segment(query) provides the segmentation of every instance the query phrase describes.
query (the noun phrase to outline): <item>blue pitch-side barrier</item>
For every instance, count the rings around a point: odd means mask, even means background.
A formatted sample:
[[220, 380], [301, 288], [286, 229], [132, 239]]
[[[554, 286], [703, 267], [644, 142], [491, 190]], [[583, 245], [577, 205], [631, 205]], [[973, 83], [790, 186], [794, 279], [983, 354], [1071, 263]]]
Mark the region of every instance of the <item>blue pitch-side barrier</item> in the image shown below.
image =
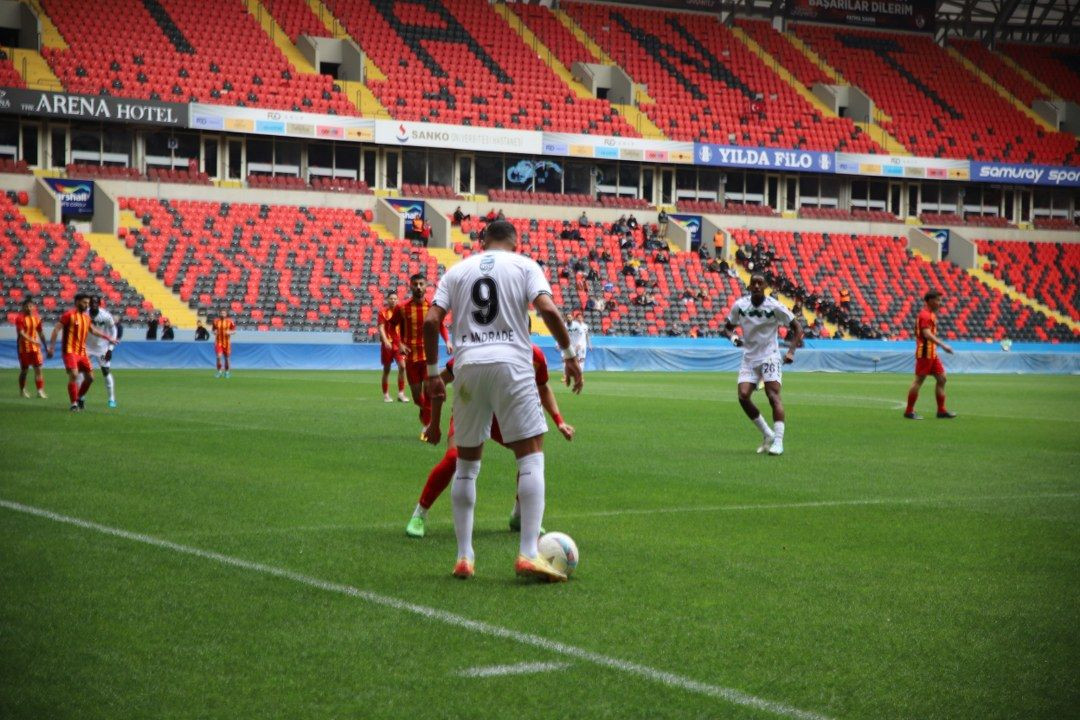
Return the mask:
[[[587, 355], [586, 370], [625, 371], [737, 371], [742, 353], [725, 340], [677, 338], [600, 337], [593, 340], [593, 348]], [[285, 370], [373, 370], [381, 367], [378, 344], [342, 342], [343, 338], [319, 334], [313, 343], [305, 343], [293, 333], [283, 342], [274, 341], [274, 333], [244, 333], [245, 341], [234, 341], [232, 363], [238, 369]], [[1014, 344], [1008, 353], [992, 343], [954, 342], [955, 355], [941, 355], [948, 373], [1011, 373], [1080, 374], [1080, 345]], [[913, 372], [914, 342], [812, 340], [797, 352], [795, 363], [784, 371], [851, 372]], [[114, 353], [113, 366], [119, 369], [208, 369], [214, 367], [213, 343], [188, 341], [157, 342], [134, 339], [122, 343]], [[0, 368], [18, 368], [15, 341], [0, 339]], [[552, 367], [561, 367], [561, 360], [550, 337], [533, 338], [543, 348]], [[60, 368], [60, 358], [47, 359], [45, 367]]]

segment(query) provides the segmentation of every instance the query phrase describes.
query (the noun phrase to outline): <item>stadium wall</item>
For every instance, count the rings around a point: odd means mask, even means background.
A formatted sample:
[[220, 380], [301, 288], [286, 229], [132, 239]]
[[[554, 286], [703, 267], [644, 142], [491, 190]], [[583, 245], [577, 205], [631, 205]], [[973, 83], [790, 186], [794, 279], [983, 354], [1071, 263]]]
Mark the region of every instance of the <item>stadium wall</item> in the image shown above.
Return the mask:
[[[604, 338], [595, 338], [586, 363], [586, 371], [737, 372], [743, 353], [725, 340], [677, 338]], [[375, 370], [381, 368], [379, 344], [348, 342], [348, 333], [315, 333], [310, 342], [304, 342], [303, 333], [291, 333], [285, 342], [274, 341], [272, 333], [239, 333], [233, 345], [232, 365], [241, 370]], [[1009, 352], [989, 343], [955, 342], [956, 353], [943, 359], [948, 372], [959, 374], [1080, 374], [1080, 347], [1045, 344], [1014, 344]], [[913, 342], [814, 340], [798, 351], [795, 364], [784, 369], [789, 372], [913, 372]], [[175, 341], [147, 341], [135, 338], [123, 342], [114, 353], [113, 367], [119, 369], [212, 369], [215, 363], [213, 342]], [[0, 368], [17, 369], [16, 344], [9, 331], [0, 340]], [[551, 367], [562, 368], [561, 358], [550, 337], [534, 337], [534, 341], [543, 347]], [[60, 369], [60, 357], [46, 361], [46, 368]]]

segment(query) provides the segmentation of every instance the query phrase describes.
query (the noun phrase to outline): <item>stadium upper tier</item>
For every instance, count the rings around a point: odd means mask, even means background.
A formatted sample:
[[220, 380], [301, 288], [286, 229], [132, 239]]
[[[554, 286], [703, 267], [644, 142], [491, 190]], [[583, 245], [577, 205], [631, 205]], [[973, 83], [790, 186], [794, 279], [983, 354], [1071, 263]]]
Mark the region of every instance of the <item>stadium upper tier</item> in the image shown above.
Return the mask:
[[1045, 130], [1013, 104], [991, 90], [929, 36], [879, 32], [801, 24], [795, 26], [795, 33], [852, 84], [862, 88], [891, 119], [881, 121], [881, 125], [916, 155], [1019, 163], [1068, 164], [1078, 160], [1076, 136]]
[[[844, 82], [860, 87], [880, 108], [879, 124], [914, 155], [1025, 163], [1068, 164], [1080, 161], [1075, 135], [1047, 130], [1014, 103], [991, 90], [970, 67], [925, 36], [796, 24], [785, 34], [760, 21], [739, 20], [732, 29], [708, 15], [569, 2], [559, 11], [532, 5], [495, 6], [473, 0], [326, 0], [318, 5], [299, 0], [115, 0], [105, 4], [73, 0], [39, 0], [69, 48], [45, 47], [42, 54], [67, 91], [358, 116], [361, 96], [346, 95], [330, 75], [299, 71], [285, 55], [301, 35], [328, 36], [346, 31], [368, 57], [366, 83], [374, 112], [388, 112], [391, 118], [465, 125], [638, 137], [651, 124], [671, 140], [843, 152], [886, 152], [862, 127], [825, 109], [808, 94], [814, 84]], [[970, 42], [956, 41], [956, 49], [1024, 105], [1051, 94], [1080, 102], [1076, 49], [1006, 46], [997, 53]], [[638, 111], [590, 96], [564, 72], [576, 62], [618, 64], [639, 86]], [[16, 67], [0, 56], [0, 84], [24, 86]], [[267, 32], [262, 23], [271, 17], [281, 29]]]

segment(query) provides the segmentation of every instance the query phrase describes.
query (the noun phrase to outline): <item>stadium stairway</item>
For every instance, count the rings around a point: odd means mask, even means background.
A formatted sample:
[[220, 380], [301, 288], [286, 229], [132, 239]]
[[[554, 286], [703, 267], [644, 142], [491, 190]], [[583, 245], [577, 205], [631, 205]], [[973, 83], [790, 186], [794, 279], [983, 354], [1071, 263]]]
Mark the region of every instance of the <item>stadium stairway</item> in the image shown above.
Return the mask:
[[1026, 115], [1048, 132], [1056, 132], [1056, 128], [1031, 108], [1026, 105], [991, 77], [974, 63], [952, 47], [947, 47], [946, 52], [997, 93], [1004, 99]]
[[[563, 10], [552, 10], [554, 15], [601, 64], [614, 66], [618, 65], [568, 14]], [[644, 89], [639, 88], [637, 100], [639, 104], [655, 102]]]
[[13, 65], [22, 77], [28, 88], [37, 90], [60, 91], [64, 89], [62, 83], [54, 73], [40, 53], [34, 50], [19, 48], [11, 48], [9, 52]]
[[31, 224], [43, 224], [53, 222], [40, 209], [34, 206], [24, 206], [19, 208], [20, 212], [27, 221]]
[[1041, 313], [1076, 332], [1080, 332], [1080, 324], [1036, 299], [1024, 293], [993, 275], [993, 274], [982, 269], [983, 264], [989, 259], [980, 255], [978, 259], [978, 267], [966, 269], [969, 273], [990, 287], [996, 289], [1009, 299], [1017, 301], [1026, 306]]
[[91, 248], [119, 273], [127, 283], [146, 299], [178, 328], [195, 329], [197, 322], [197, 314], [144, 266], [141, 262], [119, 239], [116, 235], [105, 233], [88, 233], [83, 235]]
[[[853, 123], [891, 155], [910, 156], [910, 151], [878, 123], [890, 120], [889, 116], [877, 107], [876, 102], [873, 111], [874, 122], [855, 122]], [[795, 48], [824, 73], [835, 85], [849, 85], [848, 81], [804, 42], [791, 31], [787, 31], [782, 34], [790, 43]], [[811, 89], [803, 87], [813, 99], [812, 104], [827, 116], [835, 117], [835, 113], [828, 109], [814, 96]], [[790, 80], [782, 74], [780, 75], [798, 90], [801, 85], [793, 76]], [[736, 34], [741, 33], [748, 45], [754, 41], [740, 29], [735, 29]], [[752, 50], [760, 55], [765, 51], [759, 47], [750, 46]], [[769, 56], [766, 54], [761, 56], [769, 64]], [[805, 96], [803, 91], [798, 91]]]
[[258, 0], [244, 0], [245, 6], [249, 13], [253, 16], [275, 45], [298, 72], [304, 74], [317, 74], [316, 70], [291, 41], [288, 35], [281, 27], [266, 7]]
[[[359, 109], [361, 115], [367, 117], [392, 118], [391, 114], [365, 83], [338, 79], [335, 83], [340, 86], [342, 94]], [[308, 5], [316, 17], [321, 20], [332, 37], [352, 39], [348, 32], [321, 0], [307, 0]], [[386, 77], [378, 68], [368, 55], [364, 52], [364, 77], [368, 80], [384, 81]]]
[[1054, 98], [1060, 95], [1021, 66], [1004, 52], [997, 52], [996, 54], [1001, 61], [1030, 83], [1048, 98]]
[[[495, 4], [493, 8], [522, 38], [526, 45], [535, 50], [540, 58], [570, 87], [579, 98], [592, 99], [593, 95], [578, 81], [573, 76], [569, 68], [562, 64], [558, 59], [513, 11], [505, 4]], [[668, 139], [658, 127], [642, 112], [634, 104], [619, 104], [611, 102], [611, 106], [624, 117], [627, 122], [645, 138], [656, 139]], [[586, 46], [595, 56], [597, 52]], [[639, 93], [639, 98], [648, 97]]]
[[40, 0], [28, 0], [27, 3], [32, 9], [39, 21], [40, 35], [42, 46], [46, 48], [61, 50], [68, 50], [69, 46], [51, 19], [45, 11]]

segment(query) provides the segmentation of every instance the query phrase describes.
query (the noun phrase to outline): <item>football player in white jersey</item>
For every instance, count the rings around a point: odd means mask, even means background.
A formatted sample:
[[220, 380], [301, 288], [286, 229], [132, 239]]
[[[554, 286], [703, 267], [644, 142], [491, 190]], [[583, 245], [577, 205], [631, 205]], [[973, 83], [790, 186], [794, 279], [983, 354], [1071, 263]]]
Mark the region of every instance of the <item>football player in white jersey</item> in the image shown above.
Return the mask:
[[[95, 334], [88, 334], [86, 341], [87, 354], [92, 360], [96, 361], [101, 370], [106, 385], [108, 396], [108, 407], [116, 408], [114, 376], [111, 372], [111, 360], [114, 344]], [[113, 316], [103, 307], [100, 295], [95, 295], [90, 298], [89, 313], [93, 327], [114, 340], [118, 339], [117, 325]]]
[[589, 327], [584, 321], [582, 310], [575, 310], [567, 327], [571, 341], [571, 346], [575, 351], [582, 370], [584, 369], [588, 349], [591, 349], [591, 342], [589, 338]]
[[[731, 308], [725, 326], [725, 332], [737, 346], [743, 347], [743, 357], [738, 378], [738, 397], [741, 407], [762, 433], [763, 440], [757, 452], [782, 455], [785, 430], [785, 413], [781, 399], [782, 365], [793, 363], [796, 349], [802, 343], [802, 327], [790, 310], [774, 298], [765, 296], [766, 281], [762, 274], [753, 274], [749, 284], [750, 295], [739, 298]], [[771, 406], [774, 425], [770, 428], [751, 398], [759, 382], [763, 382], [765, 391]], [[787, 353], [781, 358], [777, 336], [778, 329], [786, 325], [789, 327]], [[739, 326], [743, 334], [741, 339], [730, 334]]]
[[[453, 412], [458, 456], [451, 492], [458, 553], [453, 575], [466, 580], [474, 575], [475, 559], [472, 541], [476, 478], [479, 473], [484, 442], [489, 438], [493, 414], [498, 417], [504, 444], [514, 452], [518, 468], [518, 493], [521, 510], [520, 547], [514, 570], [518, 576], [565, 582], [567, 576], [540, 557], [537, 542], [545, 504], [544, 434], [547, 429], [535, 379], [529, 324], [530, 304], [554, 336], [563, 356], [566, 378], [575, 393], [582, 391], [582, 372], [560, 312], [552, 299], [550, 285], [536, 262], [516, 253], [517, 233], [512, 223], [496, 220], [487, 226], [481, 239], [484, 250], [449, 269], [440, 282], [424, 323], [424, 341], [428, 366], [427, 395], [433, 399], [444, 399], [447, 393], [438, 366], [440, 328], [447, 313], [453, 313], [452, 340], [455, 351], [455, 388]], [[440, 417], [434, 413], [427, 430], [427, 441], [437, 445], [441, 436]]]

